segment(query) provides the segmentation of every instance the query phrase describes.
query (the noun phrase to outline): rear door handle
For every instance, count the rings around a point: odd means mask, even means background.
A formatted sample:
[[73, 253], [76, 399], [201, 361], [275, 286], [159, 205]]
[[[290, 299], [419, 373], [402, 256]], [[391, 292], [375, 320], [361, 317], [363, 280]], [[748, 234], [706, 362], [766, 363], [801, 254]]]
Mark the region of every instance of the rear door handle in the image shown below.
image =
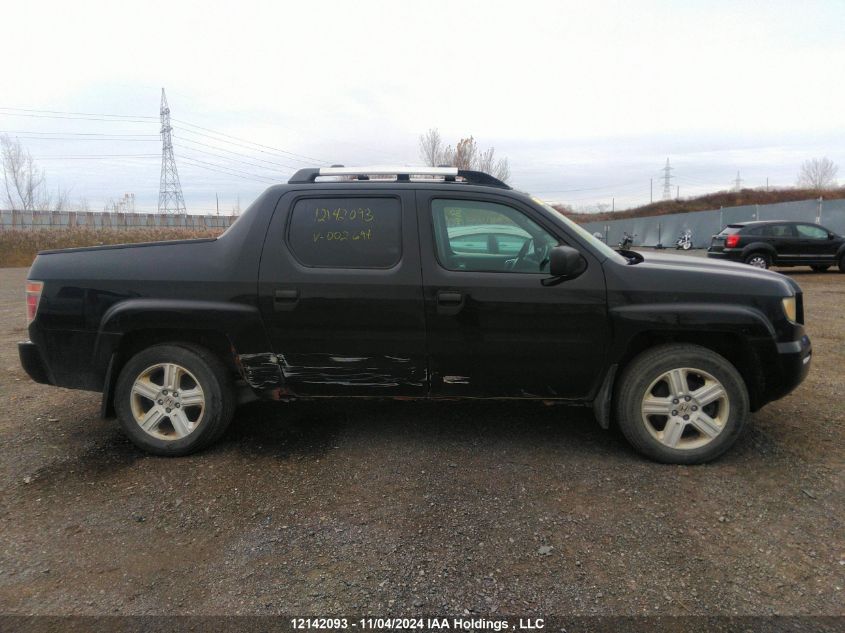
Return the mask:
[[297, 305], [299, 297], [299, 289], [283, 289], [274, 291], [274, 309], [277, 311], [283, 311], [292, 310]]
[[442, 291], [437, 293], [436, 299], [437, 303], [437, 310], [439, 314], [455, 314], [461, 310], [464, 304], [464, 295], [458, 292]]

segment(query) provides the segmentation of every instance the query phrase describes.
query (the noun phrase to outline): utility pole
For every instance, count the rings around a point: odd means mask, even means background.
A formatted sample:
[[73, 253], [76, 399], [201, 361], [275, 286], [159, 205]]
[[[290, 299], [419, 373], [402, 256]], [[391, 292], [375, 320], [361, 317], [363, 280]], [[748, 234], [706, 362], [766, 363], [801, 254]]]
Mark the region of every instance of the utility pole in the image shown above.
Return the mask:
[[170, 123], [170, 111], [167, 101], [164, 88], [162, 88], [162, 94], [160, 112], [162, 147], [162, 160], [158, 209], [158, 213], [186, 213], [186, 208], [174, 156], [171, 133], [172, 129]]
[[215, 195], [216, 201], [216, 213], [218, 217], [219, 215], [219, 197], [216, 191]]
[[767, 177], [766, 180], [766, 190], [768, 193], [769, 189], [769, 177]]
[[676, 188], [676, 200], [679, 200], [679, 184]]
[[653, 178], [650, 178], [650, 203], [653, 203]]
[[615, 212], [615, 197], [613, 197], [612, 200], [612, 212]]
[[666, 165], [663, 169], [664, 173], [663, 180], [664, 178], [663, 199], [666, 200], [671, 199], [671, 172], [673, 169], [670, 165], [669, 158], [667, 157]]

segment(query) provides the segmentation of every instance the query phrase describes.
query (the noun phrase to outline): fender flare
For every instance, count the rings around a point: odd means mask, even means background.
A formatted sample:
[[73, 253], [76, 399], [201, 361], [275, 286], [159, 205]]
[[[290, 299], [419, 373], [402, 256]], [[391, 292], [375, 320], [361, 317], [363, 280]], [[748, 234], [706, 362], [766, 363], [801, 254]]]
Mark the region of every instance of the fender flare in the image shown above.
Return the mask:
[[773, 262], [777, 261], [778, 256], [777, 251], [772, 245], [764, 242], [753, 242], [742, 249], [741, 256], [744, 261], [752, 252], [764, 252], [770, 256]]
[[271, 348], [258, 307], [241, 303], [194, 300], [136, 298], [119, 302], [109, 308], [103, 316], [98, 329], [92, 360], [101, 370], [107, 381], [112, 371], [105, 371], [113, 362], [113, 356], [117, 353], [124, 335], [141, 330], [183, 330], [216, 332], [224, 334], [238, 353], [263, 352]]

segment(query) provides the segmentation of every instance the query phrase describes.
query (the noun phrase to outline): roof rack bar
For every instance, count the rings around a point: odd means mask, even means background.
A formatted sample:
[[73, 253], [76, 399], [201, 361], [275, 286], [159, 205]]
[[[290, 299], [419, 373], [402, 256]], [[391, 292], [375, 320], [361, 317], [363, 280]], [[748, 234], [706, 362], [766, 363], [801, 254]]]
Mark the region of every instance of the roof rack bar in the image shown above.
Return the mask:
[[464, 170], [453, 167], [403, 167], [334, 167], [306, 168], [298, 170], [289, 180], [288, 184], [303, 184], [316, 182], [318, 177], [335, 176], [346, 176], [359, 181], [370, 180], [369, 176], [396, 176], [397, 182], [410, 182], [412, 176], [429, 176], [443, 178], [443, 182], [457, 182], [458, 177], [466, 183], [511, 189], [506, 183], [486, 173], [472, 170]]

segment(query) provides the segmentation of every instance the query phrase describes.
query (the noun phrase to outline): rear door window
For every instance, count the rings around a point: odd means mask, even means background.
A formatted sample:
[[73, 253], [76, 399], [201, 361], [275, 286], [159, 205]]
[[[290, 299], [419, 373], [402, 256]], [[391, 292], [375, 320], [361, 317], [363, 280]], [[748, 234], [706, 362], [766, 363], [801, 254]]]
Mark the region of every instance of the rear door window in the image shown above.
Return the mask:
[[789, 224], [775, 224], [771, 225], [766, 225], [763, 229], [763, 236], [786, 238], [795, 237], [795, 233], [793, 225]]
[[401, 204], [399, 199], [391, 197], [355, 197], [339, 198], [302, 198], [295, 203], [289, 219], [287, 241], [293, 255], [303, 265], [311, 267], [350, 268], [364, 269], [368, 268], [381, 269], [394, 267], [401, 259]]

